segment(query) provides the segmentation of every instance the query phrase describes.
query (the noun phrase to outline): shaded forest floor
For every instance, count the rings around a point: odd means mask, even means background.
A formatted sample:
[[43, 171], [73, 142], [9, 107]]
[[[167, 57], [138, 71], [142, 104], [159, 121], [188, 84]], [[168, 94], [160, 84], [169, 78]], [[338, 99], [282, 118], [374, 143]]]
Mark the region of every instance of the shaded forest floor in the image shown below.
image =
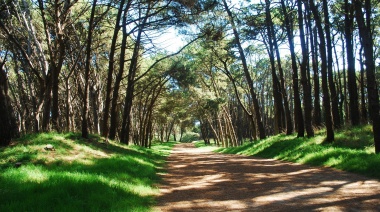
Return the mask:
[[163, 175], [163, 181], [160, 187], [160, 195], [158, 199], [158, 204], [155, 210], [162, 211], [190, 211], [194, 210], [205, 211], [308, 211], [314, 210], [319, 211], [379, 211], [378, 199], [380, 198], [380, 181], [358, 175], [328, 168], [314, 167], [270, 159], [224, 154], [213, 153], [210, 148], [195, 148], [193, 144], [177, 144], [168, 159], [167, 168], [167, 174]]

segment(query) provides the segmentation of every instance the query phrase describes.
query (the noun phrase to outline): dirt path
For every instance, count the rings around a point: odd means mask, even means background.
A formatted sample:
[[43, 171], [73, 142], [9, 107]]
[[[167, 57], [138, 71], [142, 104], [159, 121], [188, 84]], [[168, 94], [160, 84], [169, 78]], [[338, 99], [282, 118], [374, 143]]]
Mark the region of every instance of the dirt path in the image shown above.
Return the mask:
[[161, 193], [158, 198], [157, 211], [380, 211], [380, 182], [357, 175], [335, 170], [328, 168], [319, 168], [268, 159], [219, 154], [213, 153], [206, 149], [196, 148], [191, 144], [177, 144], [168, 159], [167, 169], [168, 173], [163, 176], [163, 181], [159, 188]]

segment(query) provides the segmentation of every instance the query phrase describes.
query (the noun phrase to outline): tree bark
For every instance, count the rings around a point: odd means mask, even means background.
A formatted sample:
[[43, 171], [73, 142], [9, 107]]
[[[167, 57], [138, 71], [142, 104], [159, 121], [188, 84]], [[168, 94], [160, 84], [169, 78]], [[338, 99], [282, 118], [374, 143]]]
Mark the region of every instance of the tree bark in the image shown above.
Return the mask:
[[341, 124], [338, 105], [339, 105], [339, 99], [337, 94], [335, 85], [334, 80], [332, 68], [333, 68], [333, 62], [332, 43], [330, 27], [329, 11], [328, 10], [327, 0], [323, 0], [324, 21], [325, 31], [325, 36], [327, 48], [327, 62], [328, 80], [331, 96], [331, 102], [332, 114], [334, 126], [336, 128], [340, 128]]
[[82, 111], [82, 137], [87, 139], [89, 134], [88, 129], [88, 122], [89, 94], [89, 77], [90, 73], [91, 55], [91, 51], [92, 37], [94, 26], [94, 19], [97, 0], [93, 0], [93, 1], [90, 18], [89, 22], [89, 26], [87, 39], [86, 48], [86, 56], [85, 73], [84, 78], [85, 82], [84, 89], [84, 93]]
[[379, 98], [378, 89], [376, 84], [375, 65], [374, 55], [373, 51], [374, 47], [372, 34], [371, 27], [371, 12], [372, 8], [370, 0], [365, 0], [365, 7], [366, 15], [365, 13], [366, 20], [364, 20], [364, 15], [362, 9], [362, 0], [354, 0], [355, 4], [356, 18], [359, 28], [359, 32], [364, 50], [365, 61], [367, 81], [367, 86], [369, 109], [369, 114], [371, 118], [373, 127], [374, 140], [375, 146], [375, 151], [377, 154], [380, 153], [380, 117], [379, 110], [380, 112], [379, 102]]
[[330, 142], [334, 141], [334, 134], [333, 123], [331, 113], [330, 100], [330, 96], [328, 88], [327, 75], [327, 64], [326, 45], [324, 33], [325, 33], [322, 27], [321, 20], [317, 9], [315, 5], [313, 0], [309, 0], [310, 9], [312, 10], [316, 24], [318, 30], [317, 31], [319, 35], [320, 41], [320, 48], [321, 66], [322, 84], [323, 100], [323, 104], [326, 128], [327, 136], [325, 140], [326, 142]]
[[311, 89], [310, 80], [308, 77], [307, 72], [310, 70], [306, 69], [310, 66], [306, 65], [309, 63], [307, 45], [305, 39], [302, 6], [301, 0], [297, 0], [298, 6], [298, 20], [300, 32], [300, 37], [302, 53], [302, 61], [300, 66], [301, 72], [301, 81], [304, 92], [304, 99], [303, 97], [305, 116], [305, 126], [307, 134], [308, 137], [312, 137], [314, 136], [314, 132], [312, 124], [312, 104]]
[[345, 0], [345, 37], [346, 45], [347, 65], [348, 83], [349, 105], [349, 111], [351, 123], [354, 127], [355, 126], [360, 124], [360, 116], [358, 102], [358, 98], [355, 69], [355, 62], [353, 44], [353, 32], [354, 28], [353, 23], [353, 14], [352, 7], [347, 0]]
[[[103, 117], [101, 130], [102, 132], [102, 136], [107, 137], [108, 137], [109, 128], [108, 127], [108, 120], [110, 116], [109, 115], [111, 100], [112, 85], [112, 81], [114, 69], [116, 46], [119, 31], [121, 27], [120, 24], [121, 17], [123, 12], [123, 8], [126, 0], [121, 0], [119, 6], [115, 24], [113, 35], [111, 43], [109, 61], [107, 77], [106, 92], [105, 97], [106, 95], [106, 98], [104, 104]], [[123, 62], [121, 65], [120, 63], [120, 69], [124, 64]], [[127, 11], [127, 7], [125, 11], [126, 12]], [[120, 51], [124, 51], [123, 49]]]
[[268, 44], [269, 46], [268, 53], [271, 65], [272, 85], [272, 89], [274, 100], [274, 130], [275, 134], [277, 134], [283, 131], [282, 121], [284, 114], [280, 84], [279, 80], [277, 76], [276, 71], [274, 55], [274, 44], [272, 43], [276, 42], [275, 37], [274, 39], [273, 24], [272, 19], [270, 11], [270, 2], [271, 1], [267, 0], [264, 2], [266, 3], [265, 7], [266, 15], [266, 24], [268, 39]]
[[129, 143], [131, 120], [130, 114], [132, 109], [133, 103], [134, 92], [135, 84], [135, 78], [137, 70], [138, 60], [140, 52], [142, 34], [144, 30], [147, 21], [149, 17], [150, 8], [150, 4], [149, 2], [146, 11], [145, 16], [142, 21], [138, 27], [138, 31], [134, 46], [134, 48], [129, 68], [127, 80], [127, 87], [124, 107], [122, 124], [120, 134], [120, 142], [127, 144]]
[[304, 137], [304, 130], [305, 132], [304, 125], [303, 113], [302, 111], [300, 95], [298, 83], [298, 72], [294, 43], [293, 26], [292, 21], [289, 17], [289, 16], [284, 0], [281, 0], [281, 3], [284, 16], [286, 29], [289, 44], [290, 54], [291, 52], [292, 67], [293, 73], [292, 77], [293, 81], [294, 103], [294, 111], [297, 129], [297, 133], [298, 133], [297, 137]]

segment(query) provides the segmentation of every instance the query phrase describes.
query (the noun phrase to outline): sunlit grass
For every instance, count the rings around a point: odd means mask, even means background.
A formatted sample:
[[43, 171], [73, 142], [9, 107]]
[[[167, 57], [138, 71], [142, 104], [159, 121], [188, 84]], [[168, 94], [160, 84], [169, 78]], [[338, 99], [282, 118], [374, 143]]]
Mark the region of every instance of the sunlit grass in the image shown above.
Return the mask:
[[283, 135], [274, 136], [252, 143], [247, 142], [243, 146], [231, 148], [218, 148], [217, 152], [233, 154], [252, 155], [267, 158], [271, 158], [312, 165], [317, 166], [327, 166], [339, 169], [357, 173], [372, 177], [380, 178], [380, 169], [376, 167], [380, 164], [380, 155], [374, 154], [373, 135], [371, 126], [363, 126], [361, 127], [349, 128], [340, 130], [335, 132], [335, 142], [328, 144], [324, 143], [325, 131], [321, 130], [317, 132], [315, 137], [311, 138], [298, 138], [294, 135], [287, 136]]
[[[170, 153], [173, 143], [167, 143], [152, 146], [152, 150], [134, 146], [127, 146], [112, 142], [107, 145], [101, 137], [93, 136], [88, 140], [81, 139], [79, 134], [72, 133], [66, 134], [48, 133], [35, 135], [28, 135], [22, 138], [8, 148], [1, 148], [0, 159], [0, 211], [150, 211], [154, 203], [154, 196], [159, 192], [155, 185], [159, 180], [157, 172], [161, 170], [164, 164], [166, 156]], [[55, 147], [55, 151], [44, 151], [45, 144], [51, 144]], [[16, 163], [21, 163], [21, 167], [16, 167]]]

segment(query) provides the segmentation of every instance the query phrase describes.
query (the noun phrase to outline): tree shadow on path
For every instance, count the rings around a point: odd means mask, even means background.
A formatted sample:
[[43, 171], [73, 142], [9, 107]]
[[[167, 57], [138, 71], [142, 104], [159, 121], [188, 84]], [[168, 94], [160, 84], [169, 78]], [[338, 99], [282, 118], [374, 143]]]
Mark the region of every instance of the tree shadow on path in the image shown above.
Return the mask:
[[378, 201], [380, 197], [380, 182], [372, 179], [349, 173], [328, 168], [313, 167], [270, 159], [265, 159], [235, 155], [228, 155], [212, 153], [208, 150], [194, 148], [193, 144], [178, 144], [168, 158], [167, 173], [163, 177], [163, 181], [160, 187], [161, 194], [158, 198], [157, 211], [163, 211], [286, 211], [380, 211]]

